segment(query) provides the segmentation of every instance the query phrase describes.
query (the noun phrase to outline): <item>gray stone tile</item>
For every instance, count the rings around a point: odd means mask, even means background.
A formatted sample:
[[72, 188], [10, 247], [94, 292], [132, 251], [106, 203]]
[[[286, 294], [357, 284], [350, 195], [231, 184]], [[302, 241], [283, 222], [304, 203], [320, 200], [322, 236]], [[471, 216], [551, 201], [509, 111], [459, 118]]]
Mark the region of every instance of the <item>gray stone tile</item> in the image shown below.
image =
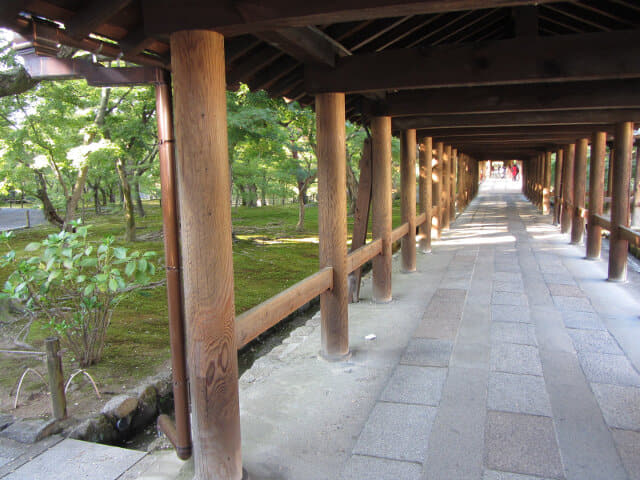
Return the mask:
[[484, 343], [474, 343], [461, 342], [459, 339], [454, 346], [450, 361], [450, 366], [478, 369], [489, 369], [490, 349], [488, 342]]
[[400, 479], [413, 480], [419, 480], [421, 477], [422, 466], [418, 463], [399, 461], [367, 456], [357, 455], [353, 455], [349, 460], [340, 480], [396, 480]]
[[492, 470], [518, 473], [559, 479], [563, 478], [563, 469], [556, 441], [552, 420], [546, 417], [491, 411], [487, 415], [485, 434], [485, 466]]
[[592, 387], [605, 419], [607, 423], [610, 427], [623, 429], [640, 431], [640, 389], [632, 387], [624, 387], [613, 385], [597, 384], [593, 384]]
[[559, 296], [553, 296], [553, 300], [556, 307], [561, 310], [588, 312], [594, 312], [593, 306], [592, 306], [590, 301], [586, 298], [579, 297]]
[[527, 296], [525, 294], [521, 294], [508, 292], [494, 291], [492, 295], [492, 304], [497, 305], [506, 305], [527, 306], [528, 304]]
[[577, 285], [577, 283], [573, 277], [573, 276], [568, 273], [563, 274], [549, 273], [544, 273], [543, 276], [545, 281], [549, 284]]
[[383, 392], [381, 398], [382, 401], [401, 403], [417, 404], [437, 406], [440, 401], [443, 386], [447, 373], [445, 368], [431, 367], [422, 367], [406, 365], [398, 365], [387, 386]]
[[487, 405], [490, 410], [503, 411], [536, 415], [551, 416], [551, 410], [545, 384], [543, 378], [537, 376], [513, 374], [498, 372], [491, 372], [489, 377], [488, 390]]
[[524, 293], [524, 286], [522, 281], [511, 281], [497, 280], [493, 282], [493, 290], [496, 291], [503, 292], [520, 293]]
[[521, 306], [513, 305], [491, 305], [491, 321], [504, 322], [532, 323], [529, 309]]
[[593, 330], [587, 330], [569, 329], [568, 333], [571, 338], [575, 347], [576, 351], [580, 351], [602, 353], [622, 355], [623, 353], [611, 335], [607, 331]]
[[469, 368], [452, 367], [449, 370], [437, 416], [432, 429], [427, 457], [424, 467], [424, 477], [433, 480], [477, 480], [483, 471], [484, 431], [486, 412], [486, 390], [488, 371]]
[[430, 339], [424, 338], [412, 338], [409, 342], [406, 350], [401, 359], [401, 363], [410, 365], [427, 366], [443, 367], [448, 365], [452, 349], [453, 342], [445, 340]]
[[596, 312], [563, 311], [562, 316], [564, 323], [567, 328], [580, 329], [605, 330], [605, 327]]
[[618, 451], [627, 472], [630, 480], [640, 480], [640, 432], [621, 430], [614, 430], [612, 432]]
[[493, 278], [495, 281], [516, 282], [522, 282], [522, 277], [521, 273], [517, 272], [513, 272], [495, 271], [493, 274]]
[[556, 264], [539, 264], [539, 268], [542, 273], [549, 274], [567, 274], [568, 272], [566, 268], [562, 265]]
[[582, 290], [576, 285], [570, 285], [558, 283], [548, 283], [547, 285], [552, 296], [558, 296], [581, 297], [586, 296]]
[[554, 423], [567, 480], [626, 480], [626, 473], [615, 448], [611, 434], [605, 422], [600, 409], [589, 385], [581, 369], [575, 354], [545, 349], [542, 342], [540, 352], [546, 385], [554, 415]]
[[455, 318], [445, 315], [436, 315], [432, 314], [428, 316], [425, 315], [413, 334], [414, 337], [438, 339], [454, 340], [457, 332], [460, 321], [460, 318]]
[[626, 386], [640, 386], [640, 376], [633, 368], [625, 356], [586, 352], [578, 352], [578, 356], [584, 372], [587, 378], [590, 382], [611, 384]]
[[534, 375], [542, 376], [543, 375], [541, 362], [537, 348], [532, 346], [507, 343], [497, 343], [491, 347], [491, 370], [510, 373]]
[[390, 403], [377, 403], [370, 415], [353, 450], [354, 454], [382, 457], [391, 459], [424, 463], [430, 433], [437, 410], [435, 407]]
[[493, 322], [491, 326], [491, 338], [492, 344], [499, 343], [515, 343], [535, 346], [537, 344], [535, 336], [535, 329], [532, 325], [521, 323], [499, 322]]
[[517, 262], [510, 263], [502, 262], [496, 262], [494, 268], [496, 273], [497, 272], [503, 272], [518, 273], [521, 271], [520, 266]]
[[70, 479], [79, 480], [111, 480], [118, 477], [126, 470], [142, 458], [147, 453], [70, 439], [66, 439], [49, 450], [43, 453], [4, 478], [11, 480], [45, 478], [53, 480], [66, 480]]
[[482, 480], [549, 480], [536, 476], [524, 475], [515, 473], [494, 471], [492, 470], [485, 470]]

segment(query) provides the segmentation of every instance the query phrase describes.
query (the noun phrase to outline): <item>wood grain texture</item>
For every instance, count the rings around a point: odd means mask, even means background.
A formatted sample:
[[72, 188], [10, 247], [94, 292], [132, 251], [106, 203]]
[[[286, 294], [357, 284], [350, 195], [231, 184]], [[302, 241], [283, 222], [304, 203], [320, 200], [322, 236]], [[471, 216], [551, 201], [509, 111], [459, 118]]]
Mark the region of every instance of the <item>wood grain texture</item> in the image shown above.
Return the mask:
[[432, 137], [424, 137], [420, 145], [419, 156], [419, 205], [421, 214], [425, 215], [425, 222], [420, 224], [420, 233], [419, 248], [423, 253], [427, 253], [431, 251], [431, 228], [432, 206], [432, 172], [433, 152]]
[[606, 132], [594, 132], [592, 139], [589, 172], [589, 209], [590, 215], [587, 227], [587, 235], [586, 256], [590, 259], [599, 259], [601, 255], [601, 227], [595, 222], [591, 220], [591, 216], [596, 215], [601, 215], [603, 211], [605, 170], [606, 140]]
[[544, 171], [543, 194], [543, 214], [549, 214], [551, 210], [551, 155], [552, 155], [551, 151], [546, 151], [544, 159]]
[[560, 216], [562, 201], [562, 185], [563, 177], [562, 179], [563, 171], [563, 150], [559, 148], [556, 152], [555, 174], [554, 193], [554, 225], [559, 225], [560, 221]]
[[226, 109], [224, 44], [222, 35], [209, 31], [179, 31], [170, 36], [175, 96], [175, 121], [178, 158], [177, 176], [179, 188], [182, 233], [183, 285], [192, 416], [195, 478], [201, 480], [211, 478], [242, 479], [242, 468], [238, 389], [238, 374], [234, 320], [234, 288]]
[[571, 244], [581, 244], [584, 236], [585, 222], [585, 218], [581, 215], [577, 215], [577, 209], [585, 209], [586, 193], [586, 180], [587, 168], [588, 142], [588, 138], [581, 138], [576, 143], [576, 152], [574, 164], [574, 196], [573, 200], [574, 208], [574, 213], [572, 221], [571, 240]]
[[350, 273], [359, 268], [364, 264], [382, 252], [382, 239], [378, 238], [349, 253], [347, 257], [347, 271]]
[[391, 301], [392, 297], [391, 275], [392, 271], [392, 245], [391, 238], [392, 216], [391, 175], [391, 117], [373, 117], [371, 121], [372, 145], [372, 177], [373, 181], [372, 196], [372, 234], [374, 240], [380, 238], [382, 242], [382, 253], [373, 259], [373, 297], [375, 302], [384, 303]]
[[452, 149], [451, 145], [445, 145], [444, 150], [442, 170], [441, 204], [441, 212], [440, 219], [442, 230], [448, 230], [450, 226], [451, 192], [451, 184], [452, 156], [451, 158]]
[[631, 176], [631, 164], [633, 144], [633, 122], [623, 122], [616, 125], [615, 136], [615, 153], [613, 165], [613, 182], [611, 206], [611, 220], [612, 228], [610, 240], [608, 277], [609, 281], [626, 281], [627, 272], [628, 240], [621, 235], [618, 226], [629, 227], [630, 203], [630, 197], [629, 188]]
[[564, 147], [563, 180], [563, 206], [561, 220], [561, 233], [569, 233], [571, 228], [573, 212], [571, 208], [568, 208], [568, 205], [573, 204], [573, 182], [575, 153], [575, 144], [569, 144]]
[[412, 272], [416, 270], [416, 226], [415, 222], [416, 210], [416, 154], [417, 146], [415, 130], [410, 129], [402, 132], [400, 137], [401, 141], [401, 154], [400, 163], [401, 185], [401, 221], [408, 224], [408, 231], [407, 235], [402, 237], [401, 242], [402, 268], [403, 272]]
[[434, 215], [432, 222], [432, 237], [439, 240], [441, 236], [441, 223], [442, 201], [442, 187], [443, 165], [442, 161], [444, 154], [444, 146], [443, 142], [436, 142], [436, 156], [432, 164], [432, 205], [437, 211]]
[[333, 270], [333, 288], [321, 295], [321, 325], [322, 351], [325, 358], [334, 359], [342, 358], [349, 353], [348, 323], [347, 242], [346, 161], [345, 136], [345, 96], [341, 93], [328, 93], [316, 95], [317, 150], [318, 154], [319, 239], [320, 268], [331, 266]]

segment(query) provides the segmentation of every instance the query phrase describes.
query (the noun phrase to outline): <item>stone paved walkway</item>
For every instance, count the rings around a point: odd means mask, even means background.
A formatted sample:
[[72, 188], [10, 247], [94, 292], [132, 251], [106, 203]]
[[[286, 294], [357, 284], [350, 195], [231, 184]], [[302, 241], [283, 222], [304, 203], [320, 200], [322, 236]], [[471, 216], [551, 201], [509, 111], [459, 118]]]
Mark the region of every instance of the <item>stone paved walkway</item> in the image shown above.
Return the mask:
[[435, 256], [447, 249], [453, 253], [440, 286], [432, 297], [397, 366], [364, 425], [343, 474], [343, 479], [430, 479], [517, 480], [554, 479], [589, 480], [640, 479], [640, 319], [640, 304], [622, 286], [606, 282], [606, 263], [582, 260], [583, 250], [572, 245], [516, 191], [502, 181], [490, 181], [482, 189], [478, 198], [434, 247]]
[[[371, 302], [370, 278], [363, 281], [361, 302], [349, 306], [351, 360], [337, 364], [319, 360], [320, 330], [317, 316], [295, 331], [279, 346], [256, 362], [240, 379], [243, 462], [252, 480], [539, 480], [544, 479], [595, 480], [640, 479], [640, 283], [618, 284], [606, 282], [606, 261], [584, 261], [584, 247], [569, 246], [567, 239], [520, 194], [518, 183], [490, 179], [482, 186], [479, 196], [434, 246], [432, 255], [419, 255], [417, 273], [402, 274], [394, 258], [393, 302], [381, 305]], [[122, 478], [127, 480], [190, 479], [193, 475], [193, 462], [180, 463], [173, 452], [150, 454]]]

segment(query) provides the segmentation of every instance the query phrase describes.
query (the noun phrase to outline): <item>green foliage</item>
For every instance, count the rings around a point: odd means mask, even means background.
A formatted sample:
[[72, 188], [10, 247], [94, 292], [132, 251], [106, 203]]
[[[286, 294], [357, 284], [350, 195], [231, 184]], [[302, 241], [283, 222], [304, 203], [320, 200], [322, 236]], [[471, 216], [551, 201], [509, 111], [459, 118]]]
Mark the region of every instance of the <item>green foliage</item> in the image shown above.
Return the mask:
[[3, 233], [2, 238], [10, 250], [0, 258], [0, 267], [14, 266], [14, 271], [9, 276], [3, 287], [3, 295], [22, 301], [26, 309], [34, 314], [42, 314], [47, 317], [50, 329], [61, 335], [65, 336], [81, 367], [91, 365], [101, 359], [107, 329], [114, 309], [126, 294], [140, 286], [148, 284], [155, 271], [154, 252], [129, 251], [126, 247], [114, 246], [114, 237], [108, 236], [97, 245], [88, 240], [88, 227], [75, 223], [75, 232], [62, 232], [48, 235], [43, 241], [30, 243], [23, 249], [32, 256], [17, 260], [15, 251], [10, 248], [11, 233]]

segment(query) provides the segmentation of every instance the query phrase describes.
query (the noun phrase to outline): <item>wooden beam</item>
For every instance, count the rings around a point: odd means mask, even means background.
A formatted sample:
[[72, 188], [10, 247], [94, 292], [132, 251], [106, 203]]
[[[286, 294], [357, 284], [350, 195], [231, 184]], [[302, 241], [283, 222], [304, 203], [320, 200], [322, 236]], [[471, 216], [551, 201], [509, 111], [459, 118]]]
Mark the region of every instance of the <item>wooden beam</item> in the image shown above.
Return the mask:
[[130, 31], [127, 36], [119, 41], [119, 44], [123, 52], [128, 55], [136, 55], [141, 53], [155, 43], [156, 39], [147, 35], [142, 27]]
[[25, 0], [3, 0], [0, 4], [0, 26], [8, 28], [15, 28], [16, 22], [16, 18], [28, 2]]
[[605, 79], [640, 78], [640, 30], [612, 32], [511, 39], [459, 45], [444, 45], [430, 48], [390, 50], [372, 54], [356, 55], [339, 60], [335, 68], [307, 67], [305, 74], [306, 89], [310, 92], [334, 91], [361, 92], [378, 90], [427, 88], [557, 82]]
[[472, 137], [500, 137], [505, 136], [538, 137], [552, 135], [566, 135], [571, 137], [580, 138], [596, 130], [613, 132], [613, 126], [610, 124], [601, 124], [597, 125], [550, 125], [522, 127], [522, 126], [473, 127], [456, 128], [442, 127], [424, 128], [420, 129], [418, 133], [424, 135], [444, 139], [452, 137], [461, 138]]
[[[240, 0], [230, 5], [225, 2], [212, 2], [208, 0], [193, 0], [186, 2], [179, 0], [141, 0], [146, 29], [149, 34], [165, 34], [180, 30], [213, 29], [227, 36], [233, 36], [245, 33], [252, 33], [286, 27], [297, 27], [309, 25], [317, 25], [374, 19], [478, 9], [478, 0], [332, 0], [321, 2], [314, 2], [294, 0], [264, 0], [257, 3], [251, 0]], [[509, 6], [532, 5], [556, 0], [484, 0], [481, 8], [496, 8]]]
[[112, 0], [108, 1], [100, 0], [94, 0], [86, 4], [65, 24], [65, 29], [71, 37], [81, 41], [101, 25], [105, 23], [116, 14], [131, 3], [134, 0]]
[[383, 102], [369, 107], [374, 115], [388, 115], [394, 117], [418, 115], [498, 113], [539, 111], [609, 109], [613, 108], [640, 108], [640, 79], [541, 84], [537, 85], [513, 85], [503, 86], [450, 88], [446, 90], [410, 90], [388, 94]]
[[595, 260], [600, 259], [602, 238], [601, 228], [597, 223], [593, 221], [593, 216], [598, 215], [602, 215], [603, 211], [605, 168], [606, 144], [606, 134], [603, 132], [594, 132], [592, 139], [589, 172], [589, 218], [587, 226], [586, 258]]
[[403, 130], [413, 128], [422, 129], [426, 127], [435, 127], [442, 128], [447, 127], [453, 129], [467, 127], [536, 126], [543, 125], [574, 125], [609, 124], [624, 121], [631, 121], [640, 119], [640, 109], [610, 109], [612, 110], [564, 111], [519, 112], [508, 113], [488, 114], [453, 115], [402, 117], [393, 120], [393, 130]]
[[344, 56], [351, 53], [344, 48], [340, 49], [335, 43], [330, 41], [317, 29], [304, 27], [300, 28], [289, 27], [276, 30], [263, 32], [256, 34], [257, 37], [277, 48], [299, 61], [306, 64], [316, 64], [334, 67], [336, 56]]

